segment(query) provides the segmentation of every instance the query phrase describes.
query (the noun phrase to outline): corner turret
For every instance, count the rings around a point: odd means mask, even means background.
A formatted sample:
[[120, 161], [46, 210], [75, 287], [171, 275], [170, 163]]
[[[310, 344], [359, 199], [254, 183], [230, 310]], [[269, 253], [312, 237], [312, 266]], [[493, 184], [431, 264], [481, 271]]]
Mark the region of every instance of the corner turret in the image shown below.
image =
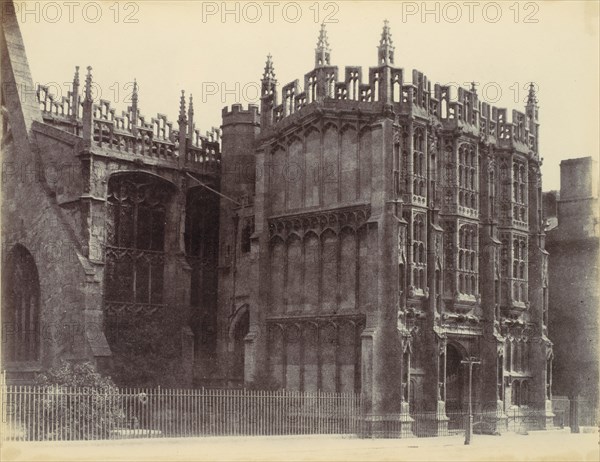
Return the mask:
[[321, 27], [315, 51], [315, 67], [330, 66], [330, 52], [331, 52], [328, 41], [327, 33], [324, 22]]
[[389, 25], [389, 21], [386, 19], [384, 22], [383, 30], [381, 36], [380, 43], [378, 47], [378, 65], [394, 65], [394, 47], [392, 39]]
[[260, 110], [261, 114], [261, 126], [266, 127], [272, 124], [273, 120], [273, 109], [277, 104], [277, 90], [276, 92], [277, 81], [275, 78], [274, 66], [273, 65], [272, 56], [269, 52], [265, 66], [263, 76], [261, 82], [261, 106]]

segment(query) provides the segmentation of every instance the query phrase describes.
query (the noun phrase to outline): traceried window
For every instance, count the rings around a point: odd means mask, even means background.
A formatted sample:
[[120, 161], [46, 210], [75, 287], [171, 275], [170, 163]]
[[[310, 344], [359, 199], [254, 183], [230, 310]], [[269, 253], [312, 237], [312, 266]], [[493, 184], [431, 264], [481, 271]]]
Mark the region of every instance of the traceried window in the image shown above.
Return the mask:
[[167, 205], [172, 192], [172, 185], [152, 175], [141, 173], [130, 173], [111, 177], [108, 185], [105, 292], [105, 305], [114, 306], [120, 304], [159, 305], [163, 304], [163, 282], [165, 226]]
[[474, 225], [462, 225], [459, 231], [458, 272], [459, 284], [459, 292], [468, 295], [477, 295], [478, 291], [478, 238], [477, 227]]
[[427, 263], [425, 241], [426, 243], [425, 230], [425, 223], [424, 214], [419, 214], [415, 215], [413, 223], [412, 255], [413, 263], [413, 286], [418, 289], [424, 289], [426, 286], [426, 275], [425, 271]]
[[513, 264], [512, 268], [513, 284], [513, 300], [520, 302], [526, 302], [528, 298], [527, 293], [528, 289], [527, 282], [527, 254], [528, 250], [527, 245], [527, 238], [524, 236], [517, 236], [513, 241]]
[[474, 209], [478, 209], [478, 178], [477, 173], [478, 163], [474, 147], [468, 144], [462, 144], [459, 149], [459, 163], [458, 167], [459, 185], [459, 205], [463, 207]]
[[427, 192], [426, 181], [426, 164], [423, 150], [424, 148], [424, 134], [422, 129], [418, 128], [414, 131], [413, 140], [413, 171], [414, 175], [413, 182], [413, 193], [418, 196], [425, 197]]
[[17, 244], [9, 253], [3, 265], [2, 272], [2, 358], [4, 362], [27, 361], [35, 361], [39, 359], [40, 347], [40, 333], [39, 316], [40, 290], [38, 272], [33, 257], [26, 248]]
[[526, 163], [519, 161], [515, 161], [513, 164], [513, 189], [512, 193], [513, 201], [513, 220], [527, 223], [527, 205], [528, 201], [527, 196], [528, 192], [527, 187], [527, 174]]

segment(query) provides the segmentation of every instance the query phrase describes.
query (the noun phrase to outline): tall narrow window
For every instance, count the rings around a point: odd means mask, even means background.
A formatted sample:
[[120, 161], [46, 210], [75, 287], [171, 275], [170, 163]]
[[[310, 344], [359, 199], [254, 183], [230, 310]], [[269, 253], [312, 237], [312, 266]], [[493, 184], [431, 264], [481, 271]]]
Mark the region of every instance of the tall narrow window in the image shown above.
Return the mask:
[[511, 393], [512, 401], [511, 399], [512, 404], [516, 406], [520, 406], [521, 402], [521, 384], [519, 380], [514, 380], [512, 383], [512, 391], [511, 389], [512, 395]]
[[474, 225], [462, 225], [459, 231], [459, 279], [464, 279], [465, 283], [461, 292], [470, 295], [477, 295], [478, 289], [478, 238], [477, 227]]
[[415, 216], [413, 222], [413, 256], [412, 254], [413, 262], [413, 286], [418, 289], [424, 289], [426, 284], [425, 281], [426, 277], [425, 270], [427, 262], [426, 261], [426, 248], [425, 223], [424, 214], [420, 213]]
[[106, 250], [105, 289], [105, 307], [118, 309], [118, 305], [129, 304], [152, 306], [162, 305], [163, 300], [164, 245], [166, 209], [173, 187], [165, 181], [151, 175], [139, 173], [113, 176], [109, 181], [107, 206], [108, 210]]
[[527, 222], [528, 195], [527, 186], [528, 179], [527, 178], [527, 173], [525, 163], [521, 161], [515, 161], [513, 164], [513, 220], [525, 223]]
[[40, 333], [39, 316], [40, 290], [38, 273], [34, 259], [26, 248], [17, 244], [9, 253], [2, 270], [2, 358], [4, 362], [27, 361], [35, 361], [39, 359], [40, 347]]
[[527, 269], [527, 255], [528, 251], [527, 246], [527, 236], [516, 236], [513, 242], [513, 263], [512, 267], [513, 271], [513, 300], [523, 303], [528, 300], [528, 282]]
[[458, 172], [459, 170], [459, 205], [467, 208], [478, 209], [477, 200], [477, 194], [479, 189], [477, 173], [478, 164], [476, 156], [475, 147], [469, 144], [465, 143], [460, 146], [458, 160], [459, 158]]
[[423, 150], [424, 144], [424, 133], [422, 129], [416, 128], [413, 137], [413, 147], [414, 151], [413, 156], [413, 164], [414, 182], [413, 193], [424, 198], [426, 195], [426, 168]]

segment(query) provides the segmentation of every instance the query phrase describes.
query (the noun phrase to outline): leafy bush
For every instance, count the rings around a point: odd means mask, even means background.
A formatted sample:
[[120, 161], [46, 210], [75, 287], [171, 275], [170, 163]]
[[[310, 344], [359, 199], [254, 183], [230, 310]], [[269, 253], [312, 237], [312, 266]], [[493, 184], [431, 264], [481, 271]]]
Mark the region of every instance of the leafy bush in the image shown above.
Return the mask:
[[[100, 375], [90, 362], [74, 364], [63, 360], [58, 366], [37, 377], [36, 382], [41, 392], [36, 394], [37, 406], [32, 407], [38, 412], [37, 419], [31, 419], [30, 431], [38, 439], [46, 440], [51, 439], [73, 440], [80, 439], [104, 439], [110, 437], [110, 431], [124, 423], [124, 414], [119, 391], [110, 378]], [[38, 423], [40, 419], [44, 424], [40, 430]]]

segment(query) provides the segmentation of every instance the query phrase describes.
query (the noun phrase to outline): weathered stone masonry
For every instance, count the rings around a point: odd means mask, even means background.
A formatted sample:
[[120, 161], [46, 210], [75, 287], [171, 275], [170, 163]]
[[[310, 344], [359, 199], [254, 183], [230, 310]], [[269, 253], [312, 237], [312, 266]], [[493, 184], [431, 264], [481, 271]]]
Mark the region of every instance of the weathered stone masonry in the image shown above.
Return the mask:
[[[313, 69], [304, 76], [303, 90], [297, 80], [278, 89], [270, 55], [263, 74], [260, 106], [224, 108], [221, 139], [217, 130], [204, 136], [195, 128], [193, 101], [181, 95], [178, 121], [174, 125], [162, 114], [150, 119], [141, 115], [136, 86], [129, 108], [119, 115], [106, 101], [93, 102], [91, 68], [81, 84], [77, 68], [69, 95], [58, 101], [42, 86], [35, 92], [17, 92], [18, 88], [33, 88], [16, 19], [7, 15], [2, 39], [3, 175], [3, 245], [4, 281], [3, 320], [4, 360], [11, 380], [25, 380], [60, 359], [92, 359], [121, 383], [176, 385], [239, 385], [268, 380], [288, 389], [363, 393], [368, 431], [374, 435], [393, 436], [410, 434], [411, 414], [430, 411], [432, 431], [454, 424], [445, 414], [465, 408], [467, 397], [466, 357], [476, 357], [474, 399], [478, 410], [490, 410], [491, 424], [502, 430], [508, 413], [526, 416], [538, 427], [551, 426], [552, 344], [547, 336], [548, 275], [542, 218], [537, 100], [532, 86], [524, 113], [496, 108], [479, 101], [476, 89], [459, 89], [456, 100], [450, 98], [450, 88], [432, 83], [417, 70], [409, 83], [404, 69], [395, 67], [391, 33], [386, 21], [378, 49], [377, 66], [369, 68], [364, 84], [361, 67], [333, 67], [326, 31], [320, 30]], [[45, 251], [50, 243], [60, 243], [60, 259]], [[60, 181], [47, 173], [60, 165]], [[47, 325], [59, 326], [43, 336]]]
[[[346, 67], [343, 75], [332, 62], [325, 29], [321, 30], [315, 54], [315, 68], [304, 76], [304, 90], [297, 80], [282, 87], [280, 102], [272, 58], [268, 57], [263, 77], [260, 111], [252, 105], [245, 111], [238, 104], [223, 111], [223, 167], [230, 171], [256, 171], [255, 177], [241, 175], [241, 181], [222, 183], [236, 197], [245, 197], [243, 208], [221, 199], [221, 212], [238, 217], [220, 225], [221, 262], [228, 262], [220, 276], [220, 315], [223, 333], [221, 351], [242, 356], [231, 361], [231, 375], [249, 380], [269, 374], [283, 387], [301, 390], [362, 391], [367, 403], [367, 418], [373, 434], [408, 433], [411, 412], [433, 410], [432, 429], [449, 425], [444, 413], [465, 408], [467, 397], [467, 379], [462, 359], [475, 356], [483, 362], [475, 368], [474, 400], [478, 409], [490, 411], [499, 429], [506, 423], [506, 413], [535, 416], [536, 425], [551, 425], [551, 377], [552, 345], [547, 336], [547, 262], [541, 218], [540, 159], [538, 149], [538, 107], [532, 85], [525, 113], [514, 111], [510, 122], [506, 111], [479, 101], [475, 88], [459, 90], [456, 102], [450, 99], [450, 88], [431, 84], [424, 74], [414, 70], [409, 84], [403, 69], [394, 67], [394, 45], [386, 22], [378, 49], [378, 66], [369, 69], [367, 83], [362, 83], [362, 68]], [[244, 235], [244, 226], [251, 221], [252, 233]]]

